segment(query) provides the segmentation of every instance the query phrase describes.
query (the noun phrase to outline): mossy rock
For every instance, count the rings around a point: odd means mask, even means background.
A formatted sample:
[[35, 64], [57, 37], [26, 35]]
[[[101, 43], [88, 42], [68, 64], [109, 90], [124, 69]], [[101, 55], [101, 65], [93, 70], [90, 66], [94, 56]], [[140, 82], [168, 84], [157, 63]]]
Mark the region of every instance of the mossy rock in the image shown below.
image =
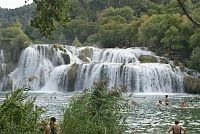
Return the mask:
[[86, 56], [82, 54], [79, 54], [78, 58], [82, 60], [84, 62], [90, 62]]
[[74, 86], [76, 78], [76, 71], [78, 67], [78, 64], [73, 64], [69, 70], [68, 71], [68, 87], [69, 91], [74, 91]]
[[184, 64], [177, 60], [176, 60], [173, 62], [175, 66], [179, 66], [181, 70], [181, 71], [185, 71], [185, 67]]
[[149, 55], [142, 55], [137, 59], [142, 63], [157, 63], [157, 59], [153, 56]]
[[56, 49], [60, 46], [57, 44], [53, 44], [52, 47]]
[[159, 61], [159, 63], [165, 64], [169, 64], [169, 61], [165, 58], [160, 58]]
[[185, 76], [184, 78], [184, 82], [185, 90], [187, 93], [200, 94], [200, 78], [198, 78], [190, 76]]
[[93, 53], [93, 52], [92, 48], [86, 47], [79, 52], [79, 53], [85, 55], [87, 57], [91, 57]]
[[93, 53], [91, 52], [93, 52], [91, 48], [85, 47], [87, 48], [82, 49], [79, 53], [78, 59], [79, 58], [84, 62], [90, 62], [88, 59], [89, 57], [90, 59]]

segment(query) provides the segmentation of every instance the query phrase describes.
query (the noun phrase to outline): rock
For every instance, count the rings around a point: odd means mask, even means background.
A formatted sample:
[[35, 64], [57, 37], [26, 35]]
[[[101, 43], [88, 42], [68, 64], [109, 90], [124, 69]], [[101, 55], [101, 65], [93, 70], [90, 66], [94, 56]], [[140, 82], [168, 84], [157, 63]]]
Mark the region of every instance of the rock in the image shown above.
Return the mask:
[[166, 59], [168, 58], [160, 58], [159, 61], [159, 63], [168, 64], [170, 62]]
[[91, 52], [93, 52], [91, 48], [87, 47], [79, 51], [79, 54], [78, 58], [79, 58], [84, 62], [90, 62], [90, 60], [89, 60], [91, 57], [93, 53]]
[[74, 91], [74, 86], [76, 78], [76, 71], [78, 67], [78, 66], [79, 65], [74, 63], [68, 71], [68, 87], [69, 91]]
[[200, 78], [193, 77], [191, 76], [186, 76], [184, 77], [184, 81], [185, 91], [188, 93], [199, 94], [200, 92]]
[[65, 64], [70, 64], [70, 58], [68, 54], [64, 53], [61, 54], [64, 60]]

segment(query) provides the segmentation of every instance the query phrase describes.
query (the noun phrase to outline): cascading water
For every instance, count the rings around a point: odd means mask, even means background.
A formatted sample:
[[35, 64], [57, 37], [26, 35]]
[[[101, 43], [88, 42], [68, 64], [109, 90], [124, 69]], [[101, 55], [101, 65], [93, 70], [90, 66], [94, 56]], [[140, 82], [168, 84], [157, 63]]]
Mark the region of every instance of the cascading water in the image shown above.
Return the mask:
[[78, 48], [70, 46], [48, 45], [33, 45], [23, 50], [18, 67], [9, 75], [12, 79], [13, 83], [13, 88], [22, 87], [28, 87], [34, 90], [45, 91], [70, 91], [81, 90], [92, 87], [94, 83], [104, 79], [108, 80], [108, 87], [113, 88], [121, 86], [126, 86], [129, 91], [138, 92], [183, 92], [183, 75], [178, 67], [173, 67], [169, 64], [153, 63], [142, 63], [137, 59], [142, 55], [154, 56], [158, 62], [160, 58], [153, 53], [143, 48], [133, 48], [121, 49], [117, 48], [109, 49], [102, 49], [94, 47], [82, 47]]
[[8, 77], [6, 74], [6, 68], [7, 66], [4, 60], [4, 51], [2, 50], [0, 50], [0, 74], [1, 72], [0, 77], [2, 77], [2, 79], [0, 81], [0, 91], [2, 91], [2, 89], [6, 87], [7, 83]]

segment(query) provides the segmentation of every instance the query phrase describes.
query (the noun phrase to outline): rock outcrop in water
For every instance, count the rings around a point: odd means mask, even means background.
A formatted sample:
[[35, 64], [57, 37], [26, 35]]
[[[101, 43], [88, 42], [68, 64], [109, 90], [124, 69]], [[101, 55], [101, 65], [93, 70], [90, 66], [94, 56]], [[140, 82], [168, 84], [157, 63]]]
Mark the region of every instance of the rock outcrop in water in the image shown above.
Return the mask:
[[189, 76], [185, 76], [184, 79], [185, 91], [188, 93], [200, 94], [200, 79], [197, 77]]
[[[111, 49], [102, 49], [94, 47], [77, 47], [57, 45], [32, 45], [24, 50], [21, 55], [17, 68], [10, 73], [9, 72], [9, 76], [12, 80], [13, 88], [22, 87], [28, 87], [34, 90], [45, 91], [64, 91], [66, 92], [78, 90], [82, 90], [86, 88], [90, 88], [96, 82], [100, 80], [108, 80], [108, 87], [111, 88], [116, 87], [123, 86], [127, 87], [127, 90], [134, 92], [183, 92], [183, 72], [176, 66], [171, 66], [165, 58], [156, 56], [155, 54], [145, 49], [137, 48], [133, 48], [121, 49], [117, 48]], [[141, 63], [138, 59], [140, 57], [151, 57], [156, 63]], [[30, 82], [30, 78], [38, 78], [36, 79], [32, 79]], [[2, 86], [0, 90], [3, 90]]]

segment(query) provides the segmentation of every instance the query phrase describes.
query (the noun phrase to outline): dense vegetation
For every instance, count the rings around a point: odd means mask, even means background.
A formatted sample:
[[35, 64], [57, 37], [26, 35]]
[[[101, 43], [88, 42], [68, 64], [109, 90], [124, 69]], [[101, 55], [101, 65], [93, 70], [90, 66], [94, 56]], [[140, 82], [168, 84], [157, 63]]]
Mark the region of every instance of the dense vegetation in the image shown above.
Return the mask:
[[99, 82], [97, 85], [92, 88], [92, 92], [86, 92], [82, 95], [73, 99], [72, 100], [70, 104], [65, 111], [63, 122], [62, 120], [61, 130], [67, 134], [105, 134], [103, 133], [110, 134], [122, 134], [127, 129], [125, 123], [128, 108], [127, 101], [123, 100], [120, 96], [117, 96], [120, 94], [113, 94], [107, 90], [105, 82]]
[[[39, 6], [34, 4], [11, 10], [5, 9], [1, 9], [0, 16], [1, 20], [0, 23], [0, 27], [2, 30], [11, 26], [18, 19], [23, 25], [22, 31], [32, 40], [33, 43], [49, 43], [72, 44], [77, 46], [84, 45], [96, 45], [107, 48], [120, 47], [124, 47], [145, 46], [160, 55], [164, 55], [174, 60], [178, 60], [182, 62], [187, 66], [200, 71], [199, 64], [193, 64], [196, 60], [199, 61], [200, 59], [193, 56], [199, 54], [198, 47], [200, 47], [200, 28], [188, 19], [181, 8], [177, 0], [91, 0], [69, 0], [63, 4], [66, 5], [66, 9], [56, 9], [64, 0], [60, 0], [61, 2], [47, 8], [49, 3], [44, 3]], [[183, 3], [189, 14], [195, 21], [200, 22], [200, 2], [197, 0], [185, 0]], [[49, 27], [46, 31], [42, 32], [42, 35], [46, 35], [50, 34], [52, 30], [56, 29], [52, 34], [51, 39], [45, 38], [41, 36], [38, 29], [31, 27], [30, 22], [31, 18], [36, 15], [31, 24], [38, 28], [44, 27], [46, 21], [50, 23]], [[40, 16], [42, 9], [45, 11], [44, 17]], [[60, 14], [52, 14], [53, 11]], [[41, 1], [35, 0], [36, 4]], [[38, 12], [34, 12], [36, 7]], [[191, 54], [194, 49], [195, 54]], [[47, 17], [47, 20], [43, 19]]]
[[7, 96], [3, 103], [1, 104], [0, 105], [0, 133], [3, 134], [9, 134], [13, 133], [20, 134], [25, 133], [38, 134], [40, 130], [39, 127], [40, 129], [39, 123], [41, 118], [41, 114], [44, 112], [42, 108], [34, 104], [35, 100], [35, 98], [28, 98], [28, 95], [23, 92], [28, 90], [24, 89], [18, 89], [12, 93], [12, 95]]

